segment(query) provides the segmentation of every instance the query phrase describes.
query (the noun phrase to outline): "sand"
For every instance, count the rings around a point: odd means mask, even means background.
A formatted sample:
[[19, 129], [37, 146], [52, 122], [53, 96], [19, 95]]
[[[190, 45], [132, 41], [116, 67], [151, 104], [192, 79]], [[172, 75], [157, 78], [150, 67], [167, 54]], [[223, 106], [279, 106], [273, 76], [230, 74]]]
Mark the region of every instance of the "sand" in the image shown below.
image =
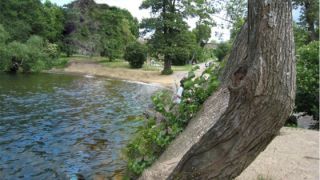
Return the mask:
[[99, 64], [95, 63], [77, 62], [75, 61], [70, 63], [68, 67], [64, 68], [63, 70], [59, 69], [53, 69], [48, 72], [69, 73], [76, 73], [86, 75], [102, 76], [115, 79], [120, 79], [124, 80], [135, 81], [153, 84], [163, 86], [169, 88], [173, 88], [187, 72], [183, 71], [174, 72], [172, 75], [161, 75], [161, 71], [148, 71], [136, 69], [120, 68], [112, 68], [103, 66]]
[[236, 180], [319, 180], [319, 131], [308, 130], [304, 129], [296, 128], [289, 128], [285, 127], [281, 129], [280, 133], [268, 146], [254, 161]]

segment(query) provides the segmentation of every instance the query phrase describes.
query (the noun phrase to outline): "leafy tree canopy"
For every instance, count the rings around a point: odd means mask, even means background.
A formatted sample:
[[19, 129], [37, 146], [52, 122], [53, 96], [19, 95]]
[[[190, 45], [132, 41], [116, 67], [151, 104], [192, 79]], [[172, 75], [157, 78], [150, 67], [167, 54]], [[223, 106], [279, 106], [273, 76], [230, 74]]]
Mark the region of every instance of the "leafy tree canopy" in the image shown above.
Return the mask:
[[17, 0], [12, 0], [8, 1], [0, 1], [0, 21], [3, 25], [5, 29], [9, 32], [10, 36], [10, 40], [25, 42], [31, 35], [38, 35], [53, 42], [57, 42], [60, 38], [63, 30], [64, 16], [61, 8], [57, 6], [52, 4], [47, 0], [43, 5], [40, 0], [23, 0], [25, 1]]
[[[205, 24], [209, 26], [214, 24], [212, 20], [210, 15], [215, 11], [212, 1], [194, 0], [179, 1], [177, 0], [144, 0], [139, 8], [144, 9], [150, 9], [153, 16], [149, 18], [143, 20], [141, 26], [144, 30], [145, 33], [152, 32], [153, 34], [150, 41], [150, 45], [152, 50], [155, 57], [162, 57], [164, 61], [164, 68], [163, 73], [166, 74], [171, 73], [172, 55], [181, 50], [182, 47], [178, 45], [181, 38], [181, 34], [187, 34], [188, 28], [186, 21], [187, 17], [195, 17], [199, 18], [199, 24]], [[203, 38], [206, 39], [206, 37], [199, 37], [198, 35], [199, 39]], [[202, 25], [198, 28], [202, 30]]]
[[301, 8], [301, 12], [299, 25], [306, 28], [309, 34], [308, 37], [307, 42], [310, 42], [314, 40], [319, 40], [319, 1], [317, 0], [293, 0], [294, 7], [296, 8], [300, 7]]

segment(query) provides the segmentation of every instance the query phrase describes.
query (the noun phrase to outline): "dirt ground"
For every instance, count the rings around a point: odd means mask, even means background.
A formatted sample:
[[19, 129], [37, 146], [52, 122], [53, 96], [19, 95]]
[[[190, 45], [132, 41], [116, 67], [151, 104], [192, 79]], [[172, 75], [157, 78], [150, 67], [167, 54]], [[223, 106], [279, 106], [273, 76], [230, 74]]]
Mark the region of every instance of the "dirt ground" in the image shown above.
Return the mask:
[[[258, 157], [236, 180], [319, 180], [319, 131], [315, 131], [296, 128], [282, 128], [280, 133]], [[182, 77], [186, 75], [186, 72], [176, 72], [169, 76], [160, 75], [160, 72], [154, 71], [147, 71], [119, 68], [110, 68], [94, 63], [86, 63], [72, 62], [68, 67], [63, 70], [52, 70], [51, 72], [77, 73], [85, 75], [102, 76], [112, 78], [156, 84], [170, 88], [174, 88], [174, 84], [179, 82]]]
[[237, 180], [319, 180], [319, 131], [308, 130], [304, 129], [296, 128], [282, 128], [279, 135], [271, 142], [268, 146], [240, 176], [235, 179]]

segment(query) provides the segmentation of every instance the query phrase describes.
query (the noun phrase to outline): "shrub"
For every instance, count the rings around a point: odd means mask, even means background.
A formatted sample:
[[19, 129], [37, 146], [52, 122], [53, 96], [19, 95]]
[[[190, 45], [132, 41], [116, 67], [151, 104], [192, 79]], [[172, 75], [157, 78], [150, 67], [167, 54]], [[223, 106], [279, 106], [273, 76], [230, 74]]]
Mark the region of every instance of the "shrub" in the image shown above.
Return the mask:
[[14, 42], [9, 43], [7, 49], [8, 54], [7, 58], [9, 59], [5, 60], [8, 62], [6, 68], [5, 66], [5, 71], [15, 71], [19, 69], [17, 68], [13, 68], [14, 64], [18, 64], [25, 70], [23, 71], [27, 71], [32, 68], [28, 65], [28, 64], [29, 58], [28, 54], [30, 53], [28, 49], [27, 45], [23, 44], [19, 42], [14, 41]]
[[139, 129], [138, 130], [136, 136], [129, 142], [125, 151], [128, 163], [127, 165], [128, 171], [128, 176], [133, 177], [133, 178], [138, 176], [158, 158], [176, 136], [181, 133], [188, 123], [196, 114], [204, 102], [212, 93], [219, 86], [218, 75], [220, 69], [214, 63], [206, 69], [200, 77], [195, 77], [195, 72], [199, 67], [197, 66], [188, 73], [188, 77], [184, 79], [184, 91], [182, 96], [182, 100], [180, 104], [174, 104], [172, 100], [170, 92], [166, 91], [161, 91], [152, 96], [152, 100], [154, 107], [154, 111], [162, 116], [161, 120], [158, 115], [148, 116], [142, 119], [146, 124]]
[[9, 34], [4, 28], [2, 24], [0, 24], [0, 45], [2, 44], [6, 44], [4, 43], [10, 38]]
[[175, 65], [183, 65], [187, 64], [190, 59], [191, 59], [190, 57], [190, 53], [188, 49], [178, 48], [177, 47], [175, 53], [171, 56], [170, 57], [172, 61], [172, 64]]
[[217, 57], [219, 61], [222, 61], [224, 58], [229, 52], [231, 48], [231, 46], [229, 42], [220, 42], [217, 46], [217, 48], [213, 50], [214, 55]]
[[4, 45], [0, 45], [1, 59], [0, 66], [0, 70], [5, 71], [12, 71], [14, 72], [20, 70], [24, 72], [36, 72], [52, 67], [52, 60], [46, 52], [45, 50], [46, 46], [44, 41], [41, 37], [37, 36], [31, 36], [26, 43], [23, 43], [15, 41], [9, 43]]
[[55, 59], [59, 57], [60, 55], [59, 46], [56, 44], [47, 42], [46, 45], [45, 49], [45, 53], [51, 58], [54, 58]]
[[319, 120], [319, 62], [319, 41], [314, 41], [305, 46], [300, 47], [297, 52], [297, 82], [296, 105], [296, 111], [302, 112], [306, 112], [310, 115], [313, 115], [314, 119]]
[[9, 54], [7, 46], [3, 44], [0, 44], [0, 71], [6, 71], [10, 70], [7, 68], [10, 67], [11, 63], [9, 60]]
[[6, 41], [10, 38], [9, 34], [0, 23], [0, 70], [2, 71], [6, 70], [6, 67], [8, 67], [8, 54], [7, 50]]
[[194, 47], [193, 51], [191, 51], [187, 49], [180, 48], [176, 48], [174, 54], [170, 56], [173, 65], [179, 66], [184, 65], [189, 63], [189, 61], [193, 60], [198, 63], [200, 62], [204, 62], [207, 59], [212, 58], [212, 54], [206, 49], [199, 46], [198, 47]]
[[173, 70], [172, 69], [168, 70], [169, 69], [165, 69], [161, 71], [161, 74], [164, 75], [168, 75], [173, 74]]
[[145, 46], [137, 42], [135, 42], [130, 44], [126, 47], [126, 48], [124, 56], [124, 59], [127, 60], [132, 68], [141, 68], [146, 60], [147, 57], [146, 48]]

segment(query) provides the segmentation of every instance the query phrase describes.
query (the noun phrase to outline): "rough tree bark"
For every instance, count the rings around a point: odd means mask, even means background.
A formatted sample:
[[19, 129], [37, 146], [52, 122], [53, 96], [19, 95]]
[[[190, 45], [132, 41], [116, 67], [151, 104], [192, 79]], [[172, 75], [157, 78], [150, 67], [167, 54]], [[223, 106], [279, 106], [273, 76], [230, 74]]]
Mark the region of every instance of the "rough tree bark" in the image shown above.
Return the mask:
[[295, 66], [294, 45], [292, 27], [291, 0], [266, 0], [262, 1], [248, 0], [248, 23], [244, 25], [235, 42], [222, 77], [222, 85], [206, 102], [196, 117], [192, 119], [185, 131], [177, 137], [155, 164], [142, 174], [141, 179], [231, 179], [237, 177], [266, 147], [277, 134], [293, 110], [295, 93]]

